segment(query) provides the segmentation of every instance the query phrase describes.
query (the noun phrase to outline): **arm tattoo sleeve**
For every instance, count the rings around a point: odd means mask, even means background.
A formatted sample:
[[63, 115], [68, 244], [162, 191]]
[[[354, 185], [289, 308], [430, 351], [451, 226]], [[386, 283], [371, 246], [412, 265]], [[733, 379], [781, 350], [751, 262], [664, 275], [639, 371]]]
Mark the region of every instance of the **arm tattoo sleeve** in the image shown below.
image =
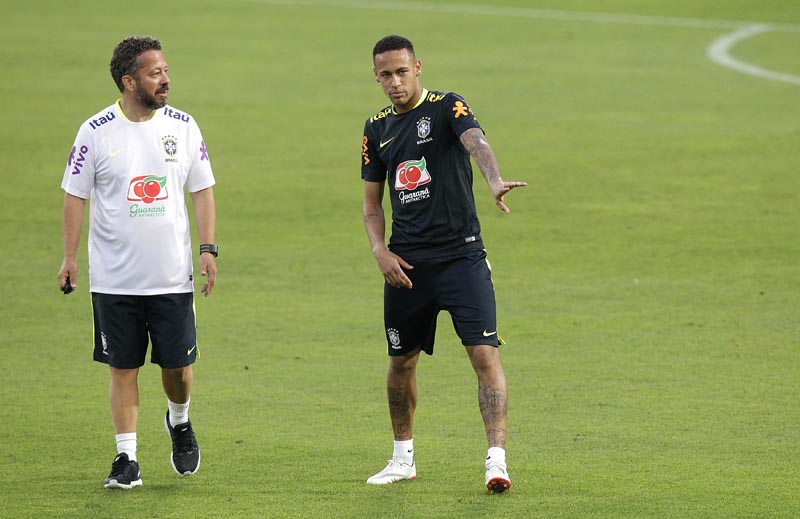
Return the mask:
[[491, 148], [482, 131], [477, 128], [472, 128], [463, 132], [460, 137], [460, 141], [475, 161], [482, 173], [488, 183], [492, 184], [501, 180], [499, 169], [496, 158]]

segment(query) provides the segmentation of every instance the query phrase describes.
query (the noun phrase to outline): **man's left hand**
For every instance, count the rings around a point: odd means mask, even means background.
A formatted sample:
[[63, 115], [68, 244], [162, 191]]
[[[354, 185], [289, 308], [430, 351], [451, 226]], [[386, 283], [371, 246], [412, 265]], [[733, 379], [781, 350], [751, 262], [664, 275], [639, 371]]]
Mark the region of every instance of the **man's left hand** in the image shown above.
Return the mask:
[[500, 182], [492, 186], [491, 189], [497, 205], [503, 212], [507, 213], [511, 212], [504, 202], [504, 195], [514, 188], [527, 186], [526, 182], [515, 181], [513, 182]]
[[217, 271], [216, 262], [216, 258], [210, 253], [204, 253], [200, 255], [200, 272], [202, 276], [207, 276], [207, 280], [202, 289], [203, 296], [208, 297], [212, 291], [214, 286]]

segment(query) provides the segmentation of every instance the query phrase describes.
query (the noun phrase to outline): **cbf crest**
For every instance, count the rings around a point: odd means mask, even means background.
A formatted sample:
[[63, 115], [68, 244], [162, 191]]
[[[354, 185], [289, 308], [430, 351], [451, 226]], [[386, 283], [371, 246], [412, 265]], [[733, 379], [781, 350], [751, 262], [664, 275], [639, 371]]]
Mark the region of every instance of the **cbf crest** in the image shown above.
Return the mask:
[[422, 139], [426, 138], [430, 135], [431, 131], [431, 121], [429, 117], [422, 117], [417, 123], [417, 129], [418, 137]]
[[387, 331], [388, 338], [391, 345], [392, 349], [400, 349], [400, 337], [399, 333], [396, 329], [390, 328]]
[[163, 149], [169, 157], [174, 157], [177, 153], [178, 149], [178, 145], [177, 140], [174, 136], [168, 135], [162, 138]]
[[178, 158], [175, 158], [178, 152], [178, 143], [177, 138], [171, 135], [167, 135], [162, 138], [162, 142], [163, 148], [167, 156], [164, 160], [167, 162], [178, 162]]

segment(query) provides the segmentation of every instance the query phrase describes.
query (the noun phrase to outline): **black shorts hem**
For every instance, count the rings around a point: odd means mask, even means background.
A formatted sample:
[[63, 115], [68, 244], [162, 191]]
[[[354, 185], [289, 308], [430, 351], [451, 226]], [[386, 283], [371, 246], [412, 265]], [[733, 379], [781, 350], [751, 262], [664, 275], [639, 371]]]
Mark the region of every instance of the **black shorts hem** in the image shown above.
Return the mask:
[[93, 360], [99, 363], [104, 364], [116, 369], [136, 369], [140, 368], [144, 365], [144, 361], [140, 365], [126, 366], [112, 365], [109, 359], [105, 358], [94, 356]]
[[484, 339], [477, 339], [475, 340], [462, 340], [462, 345], [466, 347], [477, 346], [482, 345], [486, 345], [498, 348], [500, 345], [499, 340], [495, 339], [491, 341], [488, 341]]
[[413, 348], [409, 350], [405, 349], [393, 349], [390, 344], [388, 351], [388, 356], [393, 357], [398, 357], [405, 356], [417, 353], [423, 352], [430, 356], [434, 355], [433, 354], [433, 345], [426, 347], [419, 347]]

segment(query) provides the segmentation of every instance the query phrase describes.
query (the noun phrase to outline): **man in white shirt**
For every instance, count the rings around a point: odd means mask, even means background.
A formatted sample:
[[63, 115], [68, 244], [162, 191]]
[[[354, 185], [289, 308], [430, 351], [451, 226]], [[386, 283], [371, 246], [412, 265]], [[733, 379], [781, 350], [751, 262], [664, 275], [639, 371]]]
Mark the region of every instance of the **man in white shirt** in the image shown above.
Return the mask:
[[118, 452], [104, 487], [129, 489], [142, 484], [136, 453], [136, 430], [139, 406], [138, 371], [145, 361], [148, 343], [152, 344], [151, 361], [161, 366], [164, 391], [169, 401], [164, 423], [173, 443], [171, 466], [180, 475], [191, 475], [199, 469], [200, 454], [188, 412], [197, 349], [193, 296], [193, 260], [184, 190], [190, 192], [200, 242], [199, 253], [200, 273], [208, 278], [201, 291], [206, 297], [213, 291], [216, 274], [214, 179], [205, 143], [193, 117], [166, 104], [169, 87], [168, 67], [158, 40], [148, 36], [133, 36], [118, 43], [110, 64], [111, 74], [120, 91], [121, 98], [86, 121], [79, 130], [67, 163], [62, 183], [65, 193], [63, 219], [64, 259], [58, 274], [59, 287], [67, 294], [77, 286], [78, 270], [76, 259], [87, 198], [91, 198], [88, 241], [89, 261], [89, 282], [94, 314], [94, 359], [111, 366], [110, 402]]

